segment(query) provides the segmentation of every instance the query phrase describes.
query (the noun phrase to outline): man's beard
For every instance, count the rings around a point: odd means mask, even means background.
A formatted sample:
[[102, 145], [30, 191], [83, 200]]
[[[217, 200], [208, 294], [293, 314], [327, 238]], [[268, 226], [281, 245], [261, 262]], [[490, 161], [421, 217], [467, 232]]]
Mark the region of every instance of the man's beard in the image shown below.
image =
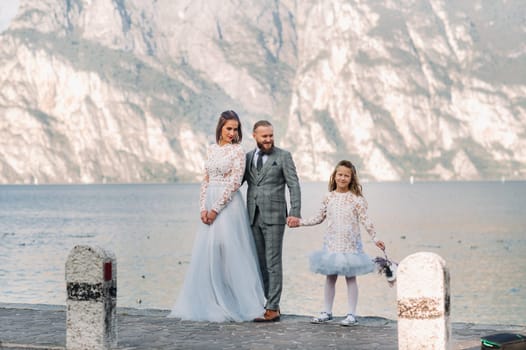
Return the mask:
[[274, 142], [271, 143], [271, 147], [269, 149], [265, 148], [264, 147], [263, 143], [257, 142], [256, 142], [259, 149], [262, 154], [268, 155], [272, 153], [273, 153], [274, 149]]

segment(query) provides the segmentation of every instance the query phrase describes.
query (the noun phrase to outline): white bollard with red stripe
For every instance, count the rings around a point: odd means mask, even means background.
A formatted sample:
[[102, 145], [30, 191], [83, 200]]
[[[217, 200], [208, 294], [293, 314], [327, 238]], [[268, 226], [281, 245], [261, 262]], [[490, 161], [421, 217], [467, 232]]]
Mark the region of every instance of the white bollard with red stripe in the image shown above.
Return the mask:
[[71, 350], [90, 350], [109, 349], [117, 346], [116, 317], [116, 260], [113, 254], [101, 248], [80, 245], [74, 247], [68, 257], [66, 264], [67, 300], [66, 349]]
[[449, 350], [451, 346], [450, 305], [450, 281], [449, 272], [444, 259], [434, 253], [420, 252], [411, 255], [402, 260], [398, 267], [397, 288], [398, 332], [398, 350]]

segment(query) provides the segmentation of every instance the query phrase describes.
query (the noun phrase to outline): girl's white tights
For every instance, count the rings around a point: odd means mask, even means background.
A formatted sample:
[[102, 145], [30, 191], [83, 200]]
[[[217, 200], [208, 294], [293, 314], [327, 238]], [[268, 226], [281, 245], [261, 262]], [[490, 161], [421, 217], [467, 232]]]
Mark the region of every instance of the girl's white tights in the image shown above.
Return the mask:
[[338, 275], [326, 275], [326, 280], [324, 292], [325, 310], [328, 314], [332, 313], [332, 309], [335, 295], [335, 286], [337, 279]]
[[351, 277], [346, 277], [347, 290], [348, 300], [348, 314], [352, 314], [354, 315], [356, 314], [356, 310], [358, 297], [358, 288], [357, 281], [355, 276]]
[[[325, 311], [328, 313], [332, 313], [332, 309], [335, 295], [335, 287], [338, 275], [326, 275], [326, 280], [324, 292], [325, 306]], [[348, 302], [348, 313], [355, 314], [357, 305], [358, 295], [358, 287], [356, 277], [346, 277], [347, 290]]]

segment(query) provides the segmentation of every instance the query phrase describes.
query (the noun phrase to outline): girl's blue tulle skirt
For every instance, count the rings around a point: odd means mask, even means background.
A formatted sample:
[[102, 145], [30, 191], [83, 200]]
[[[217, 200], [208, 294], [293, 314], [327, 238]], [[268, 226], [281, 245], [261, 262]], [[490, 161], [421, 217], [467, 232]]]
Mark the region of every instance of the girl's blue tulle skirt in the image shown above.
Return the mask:
[[310, 271], [324, 275], [341, 275], [349, 277], [371, 273], [375, 270], [375, 265], [371, 257], [364, 253], [348, 253], [330, 252], [326, 250], [312, 252], [309, 257], [310, 265]]

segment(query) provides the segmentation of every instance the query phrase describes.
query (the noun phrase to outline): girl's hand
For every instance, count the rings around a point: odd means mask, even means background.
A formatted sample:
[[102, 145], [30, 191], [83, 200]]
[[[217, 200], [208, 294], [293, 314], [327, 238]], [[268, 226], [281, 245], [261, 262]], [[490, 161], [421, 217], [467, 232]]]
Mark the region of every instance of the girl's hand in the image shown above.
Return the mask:
[[290, 217], [292, 216], [288, 217], [287, 218], [287, 225], [291, 228], [296, 228], [300, 226], [300, 219], [296, 217]]
[[375, 242], [376, 245], [379, 249], [384, 250], [385, 250], [385, 245], [383, 241], [379, 240]]

